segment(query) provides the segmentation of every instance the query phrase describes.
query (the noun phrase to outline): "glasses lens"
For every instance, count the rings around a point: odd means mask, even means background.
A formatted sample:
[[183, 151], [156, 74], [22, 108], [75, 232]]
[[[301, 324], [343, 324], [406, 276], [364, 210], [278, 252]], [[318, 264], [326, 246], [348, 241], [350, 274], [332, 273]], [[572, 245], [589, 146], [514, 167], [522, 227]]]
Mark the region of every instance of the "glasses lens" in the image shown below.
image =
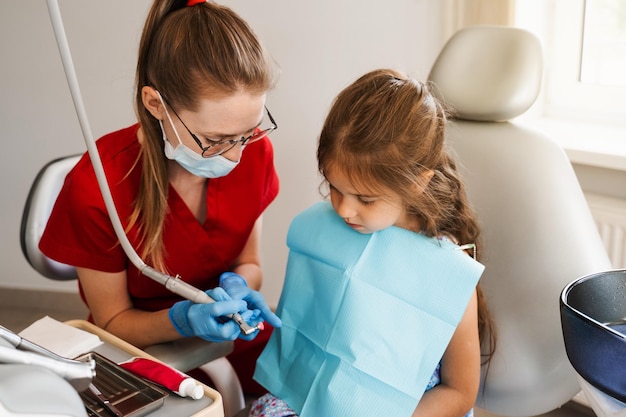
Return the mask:
[[202, 156], [205, 157], [217, 156], [227, 152], [237, 145], [238, 142], [233, 143], [226, 141], [204, 149]]
[[274, 129], [271, 128], [270, 128], [258, 131], [253, 134], [247, 139], [246, 144], [249, 144], [259, 140], [265, 137], [270, 132]]
[[277, 126], [274, 120], [266, 106], [265, 109], [265, 114], [263, 118], [262, 122], [257, 131], [252, 134], [249, 138], [249, 142], [253, 142], [263, 138], [268, 135], [277, 128]]
[[202, 157], [208, 157], [217, 156], [227, 152], [240, 143], [244, 146], [264, 138], [277, 128], [277, 126], [266, 107], [266, 114], [258, 130], [248, 137], [232, 141], [224, 141], [203, 149]]
[[266, 114], [259, 129], [255, 132], [249, 137], [247, 139], [246, 144], [252, 143], [261, 139], [273, 132], [277, 127], [270, 114], [266, 108]]

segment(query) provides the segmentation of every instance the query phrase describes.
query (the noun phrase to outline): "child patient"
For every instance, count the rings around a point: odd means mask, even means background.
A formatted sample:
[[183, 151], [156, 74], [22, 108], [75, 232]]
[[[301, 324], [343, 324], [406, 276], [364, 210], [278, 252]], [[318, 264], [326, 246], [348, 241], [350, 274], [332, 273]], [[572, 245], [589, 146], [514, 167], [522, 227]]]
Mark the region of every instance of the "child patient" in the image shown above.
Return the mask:
[[[353, 314], [353, 322], [345, 326], [341, 310], [355, 295], [348, 290], [352, 285], [337, 281], [336, 292], [344, 291], [337, 311], [314, 308], [310, 299], [334, 297], [335, 288], [313, 283], [314, 291], [296, 300], [287, 295], [308, 284], [296, 267], [297, 259], [289, 266], [278, 312], [286, 323], [275, 335], [258, 362], [255, 378], [271, 392], [256, 400], [249, 416], [309, 416], [322, 412], [318, 417], [344, 416], [364, 398], [371, 402], [389, 402], [381, 406], [383, 410], [405, 410], [407, 416], [471, 416], [479, 388], [481, 364], [489, 360], [494, 350], [493, 324], [478, 282], [483, 267], [473, 260], [478, 254], [479, 226], [467, 199], [463, 183], [444, 140], [447, 113], [427, 85], [392, 70], [380, 69], [366, 74], [342, 91], [333, 103], [320, 136], [317, 154], [319, 169], [328, 187], [332, 208], [321, 202], [292, 225], [294, 238], [287, 240], [292, 252], [297, 252], [301, 246], [314, 245], [312, 258], [324, 258], [314, 253], [326, 251], [334, 267], [350, 256], [352, 245], [328, 249], [344, 239], [372, 250], [393, 252], [372, 260], [373, 268], [384, 271], [382, 264], [389, 264], [390, 275], [375, 277], [381, 288], [375, 297], [359, 300], [366, 314], [387, 314], [377, 310], [387, 298], [386, 290], [396, 300], [413, 291], [421, 297], [407, 296], [409, 305], [414, 298], [424, 298], [414, 303], [422, 309], [459, 311], [448, 335], [438, 339], [438, 324], [422, 328], [420, 318], [402, 317], [388, 321], [390, 329], [380, 330], [388, 336], [370, 342], [375, 346], [371, 358], [367, 356], [369, 340], [341, 343], [346, 349], [336, 348], [335, 339], [351, 339], [365, 323]], [[440, 350], [431, 362], [417, 358], [418, 365], [401, 368], [396, 374], [362, 371], [375, 368], [387, 350], [398, 362], [416, 353], [424, 343], [440, 344]], [[313, 354], [289, 352], [315, 342], [301, 335], [313, 334], [327, 322], [332, 322], [323, 341], [312, 348]], [[392, 408], [405, 401], [383, 396], [378, 400], [375, 395], [390, 384], [409, 394], [404, 408]], [[306, 361], [313, 362], [322, 356], [319, 376], [313, 375], [306, 383]], [[426, 374], [413, 387], [403, 382], [408, 372]], [[358, 268], [349, 267], [341, 274], [347, 280], [359, 279]], [[320, 246], [315, 241], [317, 232], [323, 237], [326, 229], [331, 231]], [[302, 245], [294, 241], [304, 228], [307, 233]], [[467, 287], [465, 294], [447, 296], [463, 285]], [[335, 363], [326, 381], [323, 376], [330, 363]], [[388, 283], [407, 290], [384, 289]], [[421, 255], [431, 246], [436, 255]], [[428, 293], [440, 283], [448, 287]], [[313, 281], [325, 282], [317, 271]], [[399, 322], [403, 323], [400, 331], [390, 330]], [[451, 284], [443, 284], [444, 280], [455, 274]], [[397, 271], [415, 271], [398, 277]], [[315, 269], [318, 261], [305, 261]], [[392, 301], [390, 305], [399, 307], [404, 303]], [[481, 344], [486, 352], [481, 362]], [[450, 272], [456, 264], [460, 265], [457, 272]], [[336, 328], [349, 329], [340, 335]], [[291, 337], [290, 320], [295, 328]], [[446, 302], [456, 304], [444, 308]], [[370, 383], [370, 374], [376, 374]]]

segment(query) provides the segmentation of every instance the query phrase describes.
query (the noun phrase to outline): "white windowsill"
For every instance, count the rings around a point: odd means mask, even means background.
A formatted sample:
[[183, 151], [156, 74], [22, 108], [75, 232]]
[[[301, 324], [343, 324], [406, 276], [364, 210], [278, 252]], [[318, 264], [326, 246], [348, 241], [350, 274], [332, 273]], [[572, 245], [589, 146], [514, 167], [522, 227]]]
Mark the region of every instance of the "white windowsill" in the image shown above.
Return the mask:
[[587, 165], [617, 170], [626, 171], [626, 126], [594, 123], [587, 123], [548, 118], [519, 118], [520, 124], [539, 129], [556, 141], [563, 147], [572, 163]]

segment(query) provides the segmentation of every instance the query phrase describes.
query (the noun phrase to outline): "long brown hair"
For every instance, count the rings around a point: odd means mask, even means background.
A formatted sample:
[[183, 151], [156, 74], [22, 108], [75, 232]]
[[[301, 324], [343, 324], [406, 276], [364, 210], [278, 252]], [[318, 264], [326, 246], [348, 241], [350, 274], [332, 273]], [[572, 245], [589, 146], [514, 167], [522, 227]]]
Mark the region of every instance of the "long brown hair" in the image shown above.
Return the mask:
[[142, 159], [142, 175], [139, 191], [127, 229], [138, 223], [140, 232], [141, 255], [156, 268], [164, 271], [164, 260], [165, 252], [162, 241], [163, 224], [167, 209], [168, 185], [168, 170], [163, 148], [162, 134], [158, 122], [145, 108], [142, 99], [142, 87], [151, 86], [158, 90], [171, 106], [177, 109], [195, 110], [201, 97], [219, 98], [240, 91], [262, 94], [274, 87], [276, 75], [275, 68], [256, 36], [246, 22], [228, 8], [209, 2], [204, 2], [188, 7], [186, 0], [155, 0], [147, 16], [140, 43], [136, 73], [136, 86], [135, 109], [144, 134], [140, 155]]
[[[457, 171], [456, 163], [444, 139], [445, 128], [448, 116], [445, 108], [433, 95], [427, 85], [392, 70], [381, 69], [373, 71], [361, 77], [341, 92], [334, 101], [321, 132], [317, 154], [319, 170], [323, 176], [330, 169], [337, 168], [355, 184], [364, 186], [370, 191], [379, 191], [377, 187], [392, 189], [401, 196], [407, 213], [417, 218], [421, 233], [429, 236], [447, 236], [461, 244], [474, 243], [476, 248], [476, 258], [480, 260], [480, 230], [476, 216], [467, 199], [464, 185]], [[477, 288], [479, 333], [486, 362], [490, 359], [495, 349], [495, 327], [480, 285]], [[426, 186], [425, 173], [434, 173]], [[416, 184], [420, 184], [422, 192], [416, 192]]]

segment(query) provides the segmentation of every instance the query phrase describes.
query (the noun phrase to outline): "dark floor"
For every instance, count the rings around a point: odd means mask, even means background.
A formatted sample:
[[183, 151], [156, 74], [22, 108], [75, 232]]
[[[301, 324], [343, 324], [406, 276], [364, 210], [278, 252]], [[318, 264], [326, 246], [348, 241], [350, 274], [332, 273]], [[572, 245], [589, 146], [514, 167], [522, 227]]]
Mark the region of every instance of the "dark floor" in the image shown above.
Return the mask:
[[[35, 321], [47, 315], [59, 321], [65, 321], [73, 319], [86, 319], [87, 311], [77, 294], [21, 290], [0, 288], [0, 325], [18, 333]], [[574, 400], [569, 402], [560, 408], [551, 412], [537, 417], [595, 417], [593, 411], [584, 405], [586, 401], [580, 393]], [[498, 417], [483, 410], [475, 409], [475, 417]]]
[[0, 287], [0, 325], [1, 325], [13, 331], [18, 332], [22, 330], [35, 321], [47, 315], [59, 321], [65, 321], [73, 319], [87, 319], [87, 310], [77, 294], [9, 289]]

